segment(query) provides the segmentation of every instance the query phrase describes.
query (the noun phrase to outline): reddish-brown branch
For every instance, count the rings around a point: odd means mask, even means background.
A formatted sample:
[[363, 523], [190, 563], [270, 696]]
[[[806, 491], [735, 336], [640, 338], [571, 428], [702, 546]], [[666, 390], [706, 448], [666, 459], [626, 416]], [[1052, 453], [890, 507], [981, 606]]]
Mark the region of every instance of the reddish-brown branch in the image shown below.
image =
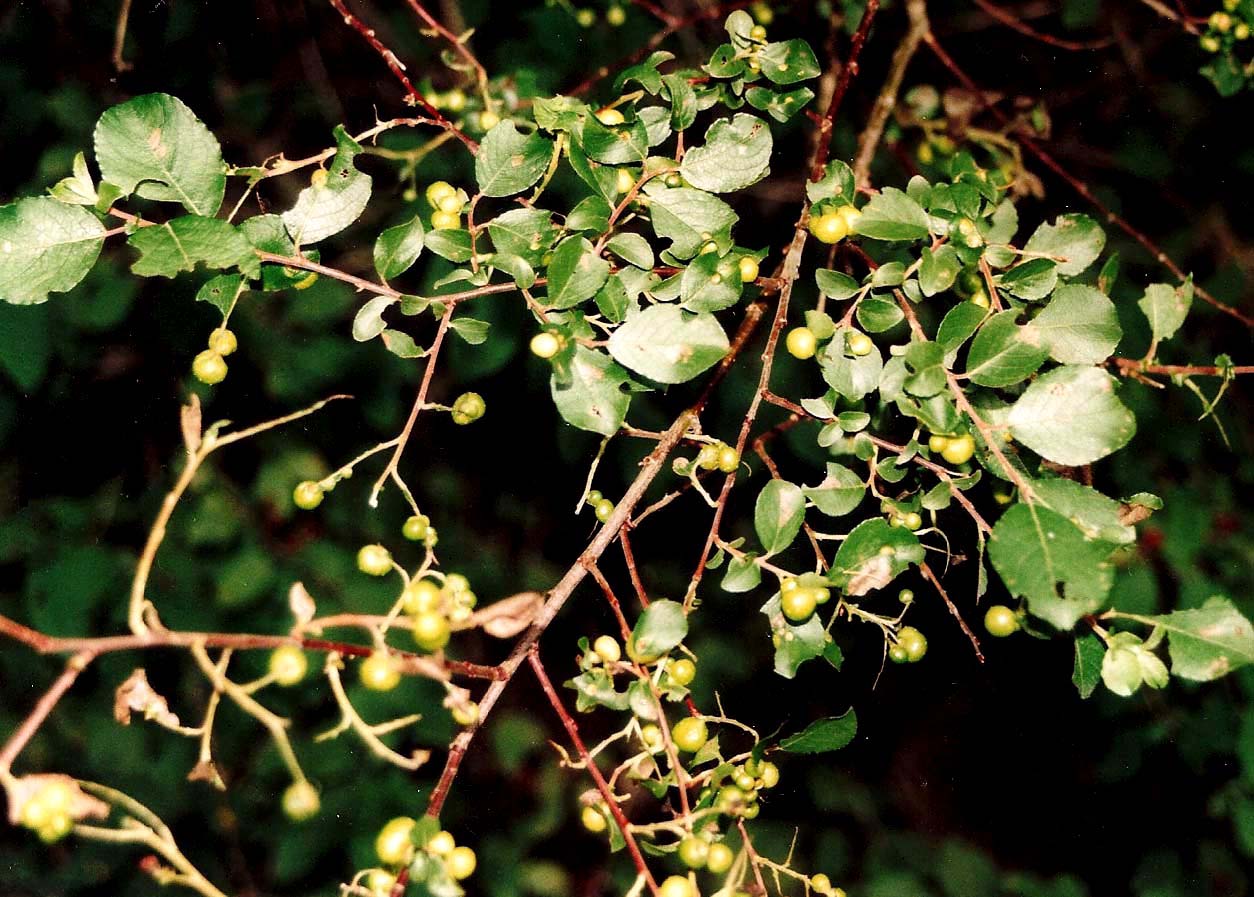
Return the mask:
[[1128, 375], [1137, 374], [1155, 374], [1167, 376], [1231, 376], [1254, 374], [1254, 365], [1239, 365], [1226, 367], [1214, 366], [1152, 364], [1137, 360], [1116, 357], [1109, 360], [1120, 374]]
[[631, 628], [622, 610], [621, 604], [612, 587], [597, 564], [593, 563], [589, 567], [589, 571], [600, 587], [618, 622], [623, 639], [627, 640], [631, 633]]
[[962, 630], [971, 642], [977, 659], [982, 664], [985, 659], [978, 638], [965, 621], [938, 578], [926, 562], [925, 562], [920, 565], [920, 569], [925, 579], [933, 585]]
[[811, 181], [820, 181], [830, 153], [831, 135], [836, 115], [853, 79], [857, 75], [860, 56], [879, 8], [879, 0], [868, 0], [861, 21], [851, 41], [848, 59], [842, 67], [826, 111], [819, 125], [819, 136], [815, 154], [811, 167]]
[[649, 603], [647, 592], [641, 580], [634, 557], [629, 535], [634, 522], [629, 520], [620, 532], [619, 538], [620, 548], [622, 552], [627, 570], [638, 600], [642, 608], [648, 607]]
[[[1150, 253], [1157, 262], [1167, 267], [1179, 281], [1186, 282], [1188, 275], [1158, 244], [1104, 204], [1082, 180], [1071, 173], [1034, 139], [1021, 133], [1014, 135], [1018, 142], [1087, 201], [1110, 223], [1115, 225]], [[947, 69], [972, 93], [977, 101], [1005, 125], [1011, 125], [1011, 119], [995, 105], [992, 94], [985, 93], [966, 73], [941, 46], [933, 34], [929, 32], [924, 37], [924, 41]], [[1235, 308], [1220, 301], [1201, 286], [1194, 284], [1194, 293], [1220, 311], [1240, 321], [1248, 327], [1254, 327], [1254, 318]]]
[[415, 0], [408, 0], [410, 6], [419, 17], [437, 34], [452, 45], [453, 49], [475, 71], [477, 84], [486, 101], [488, 76], [485, 68], [463, 40], [448, 29], [430, 14], [423, 5]]
[[68, 660], [64, 669], [0, 750], [0, 773], [8, 773], [14, 761], [50, 714], [64, 694], [68, 691], [80, 674], [96, 656], [90, 652], [85, 651], [77, 653]]
[[653, 895], [658, 895], [658, 888], [631, 830], [630, 824], [578, 732], [577, 725], [564, 706], [545, 671], [533, 644], [527, 655], [527, 659], [541, 687], [568, 734], [579, 756], [588, 770], [609, 811], [624, 837], [628, 851], [639, 874], [643, 876]]
[[1077, 42], [1051, 36], [1038, 31], [1025, 23], [1017, 17], [987, 0], [974, 0], [977, 6], [990, 16], [1007, 27], [1035, 40], [1059, 49], [1071, 51], [1085, 51], [1105, 48], [1113, 44], [1115, 39], [1108, 37], [1090, 41]]
[[375, 30], [367, 26], [350, 11], [343, 0], [328, 0], [341, 15], [345, 23], [358, 32], [383, 59], [389, 69], [406, 90], [406, 102], [411, 105], [420, 107], [442, 128], [457, 137], [473, 155], [478, 152], [478, 144], [444, 116], [413, 84], [405, 71], [405, 67], [393, 51], [388, 48], [377, 36]]

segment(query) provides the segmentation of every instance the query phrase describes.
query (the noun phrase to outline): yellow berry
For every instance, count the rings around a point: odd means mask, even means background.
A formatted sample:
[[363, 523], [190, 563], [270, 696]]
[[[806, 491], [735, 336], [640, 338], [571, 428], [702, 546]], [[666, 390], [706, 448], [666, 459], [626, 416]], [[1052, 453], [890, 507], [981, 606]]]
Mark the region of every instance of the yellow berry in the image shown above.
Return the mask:
[[416, 644], [425, 651], [435, 651], [444, 647], [449, 641], [451, 632], [448, 619], [438, 612], [431, 611], [417, 614], [413, 619], [413, 637]]
[[304, 821], [316, 815], [320, 807], [320, 799], [317, 789], [305, 779], [293, 783], [285, 790], [282, 799], [282, 805], [283, 811], [288, 818], [296, 822]]
[[820, 873], [810, 877], [810, 886], [813, 890], [822, 895], [830, 895], [832, 888], [830, 879], [826, 874]]
[[370, 871], [366, 878], [366, 887], [373, 897], [389, 897], [396, 880], [395, 876], [382, 869], [375, 869]]
[[934, 434], [929, 437], [927, 445], [930, 451], [937, 453], [942, 452], [948, 445], [950, 441], [948, 437], [941, 435]]
[[941, 454], [946, 461], [953, 464], [961, 464], [970, 460], [974, 453], [975, 445], [974, 437], [969, 434], [950, 438], [947, 446], [942, 449]]
[[788, 332], [785, 342], [787, 351], [796, 358], [803, 360], [811, 358], [815, 355], [817, 346], [817, 339], [811, 330], [807, 327], [802, 326], [793, 328]]
[[494, 128], [501, 120], [499, 115], [495, 112], [489, 109], [485, 109], [479, 113], [479, 125], [482, 130], [486, 132]]
[[224, 327], [220, 327], [211, 332], [208, 341], [208, 348], [222, 356], [230, 355], [237, 349], [238, 343], [236, 336], [232, 331]]
[[753, 258], [748, 256], [743, 256], [739, 261], [738, 266], [742, 282], [746, 284], [754, 282], [758, 278], [760, 271], [759, 262]]
[[621, 648], [618, 642], [612, 637], [608, 635], [603, 635], [596, 638], [592, 645], [593, 650], [601, 659], [604, 663], [615, 663], [621, 658]]
[[441, 830], [431, 837], [424, 848], [430, 853], [437, 856], [444, 856], [452, 852], [456, 846], [455, 840], [452, 834], [445, 830]]
[[453, 112], [458, 112], [465, 108], [467, 100], [465, 93], [461, 89], [455, 88], [447, 93], [444, 98], [446, 108]]
[[425, 194], [428, 202], [434, 209], [439, 210], [444, 199], [457, 196], [457, 189], [447, 182], [442, 180], [431, 183], [426, 189]]
[[710, 845], [709, 851], [706, 862], [706, 868], [711, 874], [719, 875], [728, 871], [734, 863], [735, 853], [729, 846], [722, 842], [718, 842]]
[[357, 555], [357, 565], [361, 572], [374, 576], [383, 576], [392, 570], [392, 560], [389, 552], [384, 546], [376, 544], [362, 546]]
[[751, 28], [749, 36], [753, 41], [764, 42], [767, 36], [767, 29], [761, 25], [756, 25]]
[[724, 445], [719, 448], [717, 462], [719, 470], [725, 473], [732, 473], [738, 469], [740, 462], [740, 456], [734, 447], [728, 445]]
[[479, 707], [477, 703], [473, 702], [468, 702], [467, 704], [454, 707], [452, 711], [452, 718], [459, 725], [463, 727], [469, 727], [474, 725], [478, 722], [479, 716]]
[[852, 205], [846, 205], [837, 210], [837, 214], [841, 217], [845, 224], [848, 235], [854, 233], [856, 224], [862, 216], [862, 212]]
[[622, 6], [615, 5], [608, 8], [606, 12], [606, 22], [613, 27], [618, 27], [625, 23], [626, 17], [626, 13]]
[[679, 750], [689, 753], [694, 753], [704, 746], [708, 739], [708, 730], [705, 722], [697, 717], [686, 717], [675, 724], [671, 732], [672, 741]]
[[446, 212], [441, 210], [432, 214], [431, 219], [432, 228], [438, 230], [447, 229], [459, 229], [461, 225], [460, 215], [454, 212]]
[[608, 823], [604, 813], [596, 807], [588, 805], [583, 807], [580, 816], [581, 823], [586, 830], [592, 833], [597, 834], [605, 831], [608, 827]]
[[208, 385], [213, 385], [221, 382], [226, 377], [228, 368], [226, 363], [221, 355], [210, 348], [198, 354], [193, 361], [192, 372], [196, 379]]
[[611, 127], [623, 124], [625, 121], [625, 117], [621, 111], [615, 108], [604, 108], [597, 111], [595, 115], [599, 122], [606, 127]]
[[456, 880], [464, 880], [474, 873], [477, 863], [477, 859], [475, 853], [471, 848], [464, 846], [454, 848], [447, 856], [445, 862], [446, 870], [450, 876]]
[[376, 691], [390, 691], [398, 685], [401, 679], [401, 674], [397, 660], [386, 652], [376, 651], [367, 657], [361, 664], [359, 671], [359, 676], [362, 683], [366, 688]]
[[680, 686], [686, 687], [695, 679], [696, 671], [695, 664], [691, 660], [684, 658], [675, 661], [670, 664], [667, 671], [670, 677], [671, 681]]
[[408, 614], [415, 615], [431, 612], [438, 609], [441, 601], [441, 588], [431, 579], [418, 579], [411, 581], [402, 594], [401, 601], [402, 610]]
[[546, 359], [552, 358], [560, 351], [562, 342], [558, 335], [545, 331], [535, 335], [530, 342], [530, 351], [539, 358]]
[[328, 178], [328, 173], [325, 169], [319, 168], [313, 171], [310, 176], [310, 184], [314, 187], [319, 187], [324, 186]]
[[324, 491], [320, 484], [314, 481], [303, 481], [295, 487], [293, 494], [293, 502], [299, 508], [310, 511], [320, 505], [324, 497]]
[[809, 224], [810, 232], [823, 243], [834, 244], [845, 238], [848, 234], [848, 228], [843, 217], [837, 211], [830, 211], [816, 217], [811, 217]]
[[867, 335], [860, 332], [853, 332], [848, 335], [846, 344], [850, 352], [856, 356], [867, 356], [873, 349], [873, 342]]
[[617, 194], [627, 194], [636, 185], [636, 179], [632, 171], [626, 168], [618, 168], [616, 174], [616, 180], [615, 185]]
[[415, 850], [410, 837], [416, 821], [409, 817], [396, 817], [388, 822], [380, 831], [375, 842], [376, 855], [383, 864], [389, 866], [399, 866], [409, 862]]
[[459, 193], [455, 193], [444, 197], [438, 202], [438, 210], [447, 213], [459, 214], [465, 206], [465, 201]]
[[272, 652], [269, 659], [268, 669], [275, 682], [281, 686], [291, 686], [301, 681], [306, 674], [308, 666], [307, 658], [303, 650], [295, 645], [282, 645]]
[[658, 890], [658, 897], [697, 897], [696, 891], [689, 879], [678, 875], [669, 877], [663, 881]]

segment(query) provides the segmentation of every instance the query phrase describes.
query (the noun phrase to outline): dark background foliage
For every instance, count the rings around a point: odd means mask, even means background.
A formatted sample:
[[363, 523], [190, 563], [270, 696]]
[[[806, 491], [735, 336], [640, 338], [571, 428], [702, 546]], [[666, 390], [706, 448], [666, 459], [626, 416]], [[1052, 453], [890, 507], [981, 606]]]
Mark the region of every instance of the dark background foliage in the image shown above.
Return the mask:
[[[711, 583], [696, 623], [699, 704], [711, 706], [716, 688], [728, 712], [770, 733], [855, 706], [862, 722], [856, 744], [823, 763], [791, 760], [757, 827], [765, 849], [780, 857], [798, 826], [800, 867], [826, 871], [858, 897], [997, 895], [1244, 895], [1254, 846], [1254, 677], [1081, 703], [1070, 683], [1070, 642], [1018, 637], [990, 646], [983, 666], [922, 583], [917, 617], [933, 643], [925, 665], [880, 673], [879, 639], [850, 627], [841, 636], [848, 660], [841, 673], [808, 666], [792, 688], [772, 675], [759, 595], [726, 596]], [[146, 282], [127, 277], [128, 250], [115, 247], [82, 286], [39, 307], [0, 306], [0, 612], [61, 635], [119, 630], [132, 563], [180, 456], [176, 409], [190, 388], [206, 396], [208, 418], [253, 422], [341, 390], [358, 398], [216, 458], [179, 511], [151, 583], [172, 626], [282, 632], [287, 585], [302, 579], [324, 609], [383, 607], [388, 591], [352, 570], [356, 546], [396, 532], [405, 511], [391, 492], [377, 515], [362, 513], [375, 466], [367, 465], [314, 515], [294, 512], [291, 484], [337, 465], [399, 429], [422, 369], [347, 336], [358, 299], [340, 283], [250, 298], [232, 321], [242, 343], [226, 383], [207, 393], [186, 374], [217, 313], [192, 301], [199, 278]], [[251, 164], [281, 151], [295, 159], [327, 146], [335, 123], [359, 130], [403, 110], [389, 72], [325, 2], [135, 0], [127, 49], [134, 70], [117, 74], [109, 58], [118, 3], [15, 2], [0, 13], [0, 199], [38, 192], [64, 175], [105, 107], [159, 89], [183, 98], [220, 137], [228, 162]], [[1135, 1], [1067, 0], [1023, 6], [1038, 29], [1075, 38], [1114, 36], [1102, 50], [1063, 52], [1000, 27], [968, 3], [934, 3], [930, 14], [947, 49], [986, 87], [1044, 104], [1052, 119], [1051, 151], [1225, 301], [1249, 304], [1254, 234], [1246, 213], [1254, 165], [1249, 94], [1222, 101], [1196, 70], [1203, 59], [1191, 38]], [[215, 745], [229, 791], [183, 782], [195, 746], [163, 731], [113, 722], [110, 694], [138, 660], [114, 655], [84, 677], [22, 760], [25, 769], [55, 768], [118, 785], [166, 816], [204, 872], [236, 894], [323, 893], [369, 861], [372, 834], [388, 816], [421, 811], [434, 769], [412, 778], [376, 764], [348, 739], [313, 745], [311, 735], [335, 722], [330, 702], [317, 686], [278, 697], [325, 802], [319, 819], [293, 827], [277, 811], [285, 774], [258, 727], [226, 711]], [[487, 398], [489, 415], [473, 428], [424, 419], [403, 468], [439, 529], [445, 569], [464, 571], [485, 600], [552, 584], [590, 536], [590, 515], [571, 516], [596, 439], [560, 424], [547, 396], [547, 367], [524, 351], [533, 328], [518, 302], [490, 296], [475, 311], [494, 325], [484, 346], [455, 345], [434, 387], [437, 401], [473, 387]], [[1138, 556], [1121, 571], [1116, 600], [1124, 608], [1189, 607], [1220, 591], [1250, 607], [1254, 541], [1243, 506], [1252, 485], [1248, 397], [1237, 383], [1219, 410], [1232, 448], [1185, 389], [1157, 392], [1132, 383], [1123, 392], [1142, 422], [1136, 442], [1097, 471], [1111, 494], [1157, 491], [1168, 505], [1144, 527]], [[603, 846], [576, 826], [576, 795], [587, 783], [557, 766], [545, 740], [559, 732], [523, 677], [464, 768], [443, 820], [482, 857], [474, 894], [596, 894], [609, 887]], [[623, 28], [580, 28], [562, 4], [465, 1], [459, 7], [490, 74], [511, 77], [522, 95], [559, 91], [641, 45], [657, 24], [633, 7]], [[139, 855], [70, 841], [47, 851], [23, 831], [0, 827], [0, 894], [150, 894], [155, 885], [134, 868]], [[798, 208], [807, 127], [799, 119], [779, 134], [772, 176], [739, 199], [743, 244], [771, 246], [765, 269], [777, 262]], [[695, 501], [658, 515], [634, 539], [647, 585], [658, 594], [682, 595], [709, 517]], [[323, 249], [336, 267], [368, 273], [373, 234], [415, 213], [390, 162], [366, 158], [377, 193], [363, 220]], [[905, 19], [895, 4], [882, 13], [835, 136], [835, 156], [848, 158]], [[353, 3], [420, 78], [447, 89], [454, 79], [402, 3]], [[6, 643], [0, 649], [0, 731], [10, 730], [54, 674], [56, 663]], [[1249, 334], [1199, 304], [1168, 360], [1207, 363], [1220, 351], [1249, 362]], [[574, 673], [575, 638], [610, 627], [599, 598], [586, 588], [543, 642], [554, 678]], [[1142, 352], [1148, 339], [1133, 304], [1145, 283], [1165, 276], [1142, 251], [1111, 232], [1124, 264], [1115, 298], [1126, 321], [1122, 354]], [[387, 696], [354, 695], [368, 713], [423, 711], [417, 742], [439, 747], [453, 732], [436, 691], [412, 683]], [[154, 684], [193, 720], [206, 688], [183, 657], [144, 657]], [[779, 4], [772, 34], [824, 41], [828, 3]], [[1084, 202], [1030, 161], [1045, 194], [1019, 202], [1024, 229]], [[730, 439], [757, 375], [742, 365], [703, 424]], [[914, 169], [919, 133], [893, 129], [875, 182], [900, 185]], [[610, 497], [629, 479], [642, 445], [616, 439], [597, 482]], [[452, 144], [423, 161], [418, 180], [471, 181], [466, 155]], [[800, 427], [775, 454], [799, 479], [818, 461], [812, 431]], [[692, 28], [666, 46], [696, 62], [720, 39], [717, 20]], [[659, 425], [689, 397], [683, 388], [632, 407], [637, 426]], [[265, 182], [257, 200], [282, 209], [303, 183], [299, 176]], [[922, 51], [906, 81], [951, 87], [949, 75]], [[972, 621], [971, 563], [956, 568], [953, 591]], [[418, 265], [405, 288], [420, 291], [445, 271], [438, 260]], [[502, 647], [471, 639], [463, 656], [491, 661]], [[811, 374], [784, 358], [778, 376], [801, 384]], [[732, 503], [732, 519], [745, 518], [753, 486]], [[950, 515], [956, 540], [970, 536], [961, 515]], [[413, 145], [421, 137], [389, 135], [392, 148]]]

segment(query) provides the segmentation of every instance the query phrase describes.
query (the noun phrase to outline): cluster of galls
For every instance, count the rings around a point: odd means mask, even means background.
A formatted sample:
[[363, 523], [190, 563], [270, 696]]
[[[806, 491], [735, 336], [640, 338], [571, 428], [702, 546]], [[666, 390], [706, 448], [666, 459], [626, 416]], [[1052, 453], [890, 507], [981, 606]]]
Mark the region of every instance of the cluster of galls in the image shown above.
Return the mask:
[[422, 844], [415, 844], [416, 821], [410, 817], [396, 817], [385, 824], [376, 837], [375, 846], [376, 855], [385, 868], [371, 870], [366, 877], [366, 888], [377, 897], [387, 897], [396, 883], [396, 876], [392, 870], [409, 866], [409, 882], [420, 883], [445, 878], [460, 882], [473, 874], [477, 865], [477, 856], [472, 848], [457, 845], [452, 834], [443, 829], [427, 837]]
[[615, 505], [613, 501], [604, 497], [600, 491], [596, 490], [590, 490], [585, 499], [585, 503], [592, 507], [597, 520], [602, 523], [606, 523], [615, 510]]
[[718, 471], [729, 474], [736, 471], [740, 464], [740, 454], [734, 447], [720, 440], [704, 444], [694, 459], [676, 458], [672, 465], [677, 474], [686, 475], [695, 470]]
[[889, 524], [895, 528], [903, 528], [915, 533], [923, 527], [923, 517], [915, 510], [904, 510], [893, 502], [887, 500], [881, 503], [881, 511], [886, 514]]
[[[785, 338], [785, 346], [790, 355], [800, 360], [806, 360], [814, 357], [818, 350], [819, 340], [815, 333], [807, 326], [799, 326], [789, 330]], [[855, 357], [862, 357], [870, 354], [874, 347], [873, 341], [864, 333], [852, 328], [844, 328], [836, 332], [837, 336], [843, 332], [845, 341], [845, 351]]]
[[[928, 644], [927, 639], [920, 630], [912, 626], [904, 626], [897, 630], [894, 642], [890, 644], [888, 651], [889, 659], [895, 663], [914, 663], [919, 661], [927, 654]], [[906, 599], [904, 590], [902, 601], [908, 603]], [[914, 599], [911, 593], [910, 600]]]
[[[461, 88], [453, 88], [445, 93], [431, 91], [426, 94], [427, 101], [436, 109], [453, 113], [455, 117], [459, 116], [472, 101]], [[501, 120], [499, 114], [490, 107], [483, 107], [479, 104], [482, 108], [472, 111], [457, 121], [458, 126], [485, 133], [497, 125]]]
[[934, 434], [930, 436], [927, 443], [930, 451], [941, 455], [943, 459], [952, 464], [963, 464], [970, 460], [974, 454], [975, 444], [974, 438], [969, 432], [953, 436], [938, 434]]
[[724, 777], [714, 782], [703, 791], [698, 802], [699, 806], [709, 803], [722, 814], [751, 820], [757, 817], [760, 811], [759, 799], [762, 792], [773, 788], [778, 784], [780, 776], [777, 767], [772, 762], [750, 758], [742, 765], [733, 767]]
[[819, 605], [826, 604], [831, 598], [830, 588], [822, 585], [806, 585], [799, 578], [789, 578], [782, 580], [780, 587], [781, 612], [792, 623], [801, 623], [809, 619]]
[[808, 224], [810, 233], [821, 242], [828, 244], [836, 244], [854, 232], [856, 224], [862, 213], [853, 205], [832, 200], [823, 200], [812, 207]]
[[236, 351], [238, 344], [235, 334], [224, 326], [212, 331], [208, 339], [208, 348], [197, 355], [193, 361], [192, 372], [196, 379], [208, 385], [220, 383], [226, 377], [228, 370], [224, 357]]
[[1205, 52], [1216, 53], [1233, 49], [1233, 44], [1249, 40], [1251, 33], [1251, 23], [1242, 18], [1241, 0], [1223, 0], [1223, 10], [1215, 12], [1208, 18], [1208, 31], [1199, 38], [1199, 44]]
[[446, 181], [435, 181], [426, 188], [426, 198], [433, 210], [430, 220], [432, 228], [437, 230], [448, 229], [459, 229], [461, 225], [461, 213], [469, 199], [465, 191], [454, 187]]
[[19, 820], [21, 825], [33, 831], [44, 842], [50, 844], [60, 840], [72, 830], [74, 823], [72, 812], [75, 798], [74, 789], [68, 782], [49, 776], [22, 806]]

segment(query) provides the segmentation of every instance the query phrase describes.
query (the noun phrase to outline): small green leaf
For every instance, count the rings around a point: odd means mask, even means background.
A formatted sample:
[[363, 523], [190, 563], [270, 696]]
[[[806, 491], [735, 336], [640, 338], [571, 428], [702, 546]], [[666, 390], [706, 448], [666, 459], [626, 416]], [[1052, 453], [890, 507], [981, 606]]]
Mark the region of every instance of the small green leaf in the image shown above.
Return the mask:
[[821, 72], [816, 56], [808, 43], [800, 38], [785, 41], [768, 43], [758, 54], [761, 72], [768, 80], [781, 85], [789, 85], [817, 77]]
[[732, 192], [750, 186], [769, 174], [769, 162], [773, 143], [770, 128], [761, 120], [751, 115], [738, 112], [731, 120], [721, 119], [714, 122], [706, 132], [704, 145], [691, 147], [684, 155], [680, 170], [683, 177], [696, 188], [716, 193]]
[[409, 222], [384, 230], [377, 239], [373, 252], [375, 268], [381, 278], [388, 280], [398, 276], [410, 268], [417, 260], [423, 249], [425, 230], [420, 217], [415, 215]]
[[459, 264], [469, 261], [473, 256], [471, 237], [468, 231], [459, 229], [439, 229], [427, 231], [424, 240], [425, 246], [435, 254], [452, 262]]
[[1177, 332], [1184, 321], [1190, 309], [1193, 297], [1193, 285], [1191, 278], [1177, 286], [1166, 284], [1151, 284], [1146, 288], [1143, 298], [1138, 301], [1138, 305], [1150, 324], [1152, 337], [1156, 343], [1170, 338]]
[[644, 122], [639, 119], [612, 127], [605, 126], [593, 116], [587, 116], [579, 131], [580, 145], [588, 158], [606, 165], [639, 164], [648, 156], [649, 138]]
[[204, 301], [214, 306], [225, 317], [235, 300], [243, 281], [243, 277], [238, 274], [223, 274], [213, 277], [200, 287], [196, 295], [196, 301]]
[[449, 323], [450, 328], [455, 332], [466, 342], [471, 345], [479, 345], [486, 341], [490, 327], [489, 322], [463, 316], [452, 319]]
[[559, 309], [571, 308], [595, 295], [609, 276], [610, 264], [596, 254], [591, 243], [583, 237], [572, 237], [562, 242], [554, 252], [548, 270], [548, 304]]
[[726, 355], [730, 345], [725, 332], [714, 315], [706, 313], [691, 315], [672, 305], [653, 305], [629, 318], [613, 332], [608, 342], [609, 353], [627, 368], [660, 383], [681, 383], [690, 380], [714, 365]]
[[760, 492], [755, 507], [754, 521], [755, 531], [768, 557], [785, 549], [794, 541], [804, 521], [806, 499], [802, 489], [794, 484], [781, 480], [772, 480]]
[[622, 426], [630, 401], [630, 395], [622, 390], [629, 378], [626, 372], [604, 353], [577, 345], [569, 366], [569, 378], [561, 383], [555, 373], [551, 380], [551, 391], [554, 402], [563, 419], [575, 427], [608, 436], [616, 432]]
[[1077, 635], [1075, 642], [1075, 656], [1072, 681], [1082, 699], [1089, 698], [1101, 680], [1103, 659], [1106, 652], [1105, 646], [1100, 637], [1090, 631]]
[[296, 245], [306, 245], [318, 242], [342, 231], [358, 219], [370, 199], [372, 181], [370, 176], [358, 170], [353, 161], [363, 148], [339, 125], [333, 130], [338, 147], [332, 165], [325, 173], [326, 177], [302, 190], [293, 208], [283, 214], [283, 222]]
[[730, 560], [720, 587], [725, 591], [732, 593], [739, 593], [751, 591], [761, 583], [761, 569], [756, 563], [756, 556], [751, 553]]
[[953, 246], [945, 244], [935, 250], [925, 247], [922, 252], [919, 273], [919, 286], [924, 295], [929, 297], [944, 292], [952, 286], [962, 267], [962, 262]]
[[781, 612], [780, 595], [777, 593], [761, 607], [761, 613], [768, 617], [775, 639], [776, 647], [774, 659], [775, 673], [791, 680], [803, 663], [824, 655], [830, 642], [828, 635], [818, 614], [814, 614], [801, 623], [792, 623]]
[[1005, 291], [1025, 301], [1038, 301], [1045, 298], [1054, 290], [1058, 280], [1057, 264], [1050, 259], [1036, 258], [1021, 263], [1000, 276], [999, 285]]
[[685, 187], [667, 188], [656, 179], [646, 184], [645, 191], [650, 200], [650, 217], [657, 237], [673, 240], [669, 252], [677, 258], [689, 259], [695, 256], [709, 239], [721, 244], [720, 252], [731, 245], [730, 230], [739, 217], [726, 203], [709, 193]]
[[922, 206], [903, 192], [888, 186], [862, 209], [862, 214], [855, 225], [855, 233], [883, 241], [911, 241], [926, 238], [930, 232], [930, 219]]
[[223, 269], [237, 267], [252, 277], [260, 275], [260, 263], [250, 242], [239, 230], [224, 220], [193, 215], [188, 215], [172, 219], [162, 224], [137, 229], [128, 239], [128, 244], [142, 254], [130, 269], [137, 275], [173, 277], [182, 271], [191, 271], [201, 262], [210, 268]]
[[[549, 251], [560, 232], [553, 224], [551, 212], [536, 208], [511, 209], [487, 223], [487, 228], [497, 252], [517, 256], [524, 259], [534, 267], [541, 264], [545, 253]], [[583, 229], [574, 222], [581, 210], [595, 202], [605, 207], [605, 215], [598, 225], [591, 228], [599, 233], [608, 227], [609, 206], [597, 197], [589, 197], [578, 205], [567, 219], [567, 225], [573, 230]]]
[[739, 301], [743, 288], [738, 265], [713, 253], [701, 254], [684, 270], [680, 284], [680, 294], [684, 309], [695, 312], [712, 312], [730, 307]]
[[352, 327], [352, 337], [359, 342], [368, 341], [380, 335], [387, 326], [382, 317], [383, 312], [398, 300], [388, 296], [375, 296], [364, 304], [359, 310], [354, 319]]
[[859, 283], [851, 276], [842, 272], [820, 268], [815, 270], [815, 280], [820, 291], [828, 298], [839, 301], [849, 298], [859, 290]]
[[537, 182], [548, 166], [553, 150], [553, 142], [538, 132], [522, 135], [511, 120], [503, 120], [485, 135], [475, 159], [475, 173], [480, 192], [489, 197], [505, 197], [521, 192]]
[[103, 179], [121, 189], [124, 195], [135, 193], [146, 199], [181, 203], [190, 214], [214, 216], [221, 205], [226, 183], [225, 167], [218, 141], [187, 106], [175, 97], [160, 92], [136, 97], [103, 113], [93, 131], [96, 157]]
[[654, 265], [654, 257], [652, 249], [646, 239], [639, 234], [631, 233], [618, 233], [606, 243], [606, 248], [630, 264], [643, 269], [651, 269]]
[[780, 749], [792, 753], [814, 754], [839, 750], [853, 741], [857, 730], [857, 719], [855, 711], [851, 709], [841, 716], [817, 720], [800, 733], [783, 739], [780, 743]]
[[883, 588], [912, 564], [921, 564], [924, 559], [923, 547], [913, 533], [903, 528], [893, 527], [884, 518], [876, 517], [863, 521], [846, 537], [836, 555], [829, 575], [833, 581], [844, 589], [847, 596], [856, 597]]
[[637, 620], [628, 643], [628, 655], [637, 661], [646, 662], [657, 659], [683, 642], [688, 632], [688, 620], [681, 603], [666, 599], [658, 599], [650, 603]]
[[831, 516], [840, 516], [850, 513], [862, 502], [866, 489], [866, 483], [850, 469], [838, 463], [827, 462], [827, 474], [823, 481], [813, 487], [803, 487], [804, 496], [822, 513]]
[[947, 354], [956, 351], [977, 330], [988, 314], [987, 310], [971, 302], [961, 302], [951, 308], [942, 320], [937, 332], [936, 341]]
[[1097, 223], [1085, 215], [1074, 213], [1060, 216], [1051, 224], [1042, 224], [1029, 239], [1024, 248], [1025, 253], [1051, 259], [1057, 263], [1057, 274], [1070, 277], [1080, 274], [1096, 260], [1105, 244], [1105, 233]]
[[0, 299], [13, 304], [36, 304], [46, 301], [50, 292], [66, 292], [76, 286], [92, 268], [100, 254], [105, 231], [99, 220], [84, 208], [65, 204], [49, 197], [21, 199], [10, 205], [0, 206]]

